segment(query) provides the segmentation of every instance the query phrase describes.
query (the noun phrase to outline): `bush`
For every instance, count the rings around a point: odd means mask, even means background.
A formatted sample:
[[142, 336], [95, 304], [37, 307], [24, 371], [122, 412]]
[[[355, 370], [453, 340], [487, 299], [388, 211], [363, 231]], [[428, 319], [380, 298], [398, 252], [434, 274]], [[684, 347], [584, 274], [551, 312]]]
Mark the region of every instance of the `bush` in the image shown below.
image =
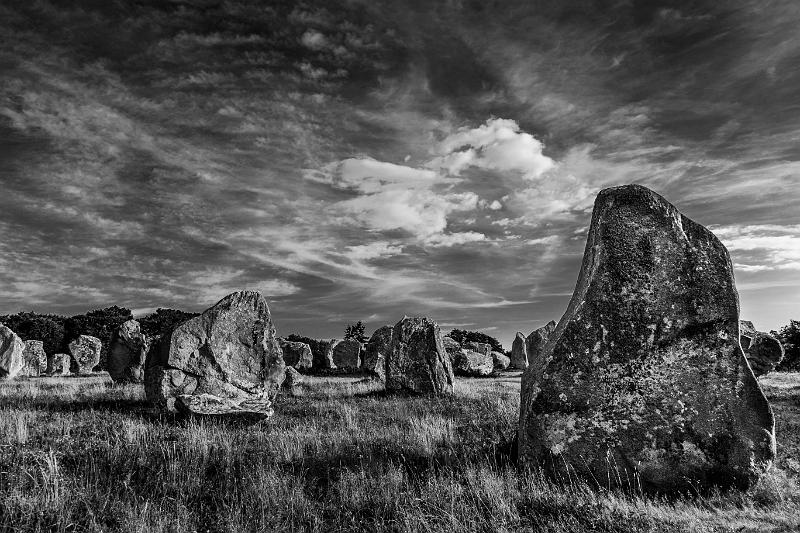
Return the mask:
[[505, 353], [501, 344], [497, 339], [481, 332], [456, 329], [452, 329], [447, 335], [448, 336], [460, 344], [463, 344], [467, 342], [477, 342], [491, 345], [493, 351], [496, 351], [501, 353]]
[[42, 340], [46, 354], [53, 354], [62, 351], [64, 345], [65, 323], [66, 317], [55, 315], [45, 315], [32, 312], [22, 312], [12, 315], [0, 316], [0, 323], [4, 324], [17, 334], [23, 340]]
[[186, 321], [198, 315], [198, 313], [187, 312], [179, 310], [164, 308], [158, 308], [156, 311], [141, 318], [137, 319], [140, 324], [142, 332], [150, 338], [162, 336], [170, 332], [176, 327]]
[[366, 343], [368, 339], [365, 333], [365, 326], [360, 320], [356, 324], [348, 325], [345, 329], [344, 339], [350, 339], [355, 340], [362, 344]]
[[788, 371], [800, 371], [800, 321], [794, 320], [790, 320], [789, 324], [781, 328], [780, 332], [776, 335], [784, 346], [785, 352], [784, 358], [781, 363], [777, 366], [777, 370]]

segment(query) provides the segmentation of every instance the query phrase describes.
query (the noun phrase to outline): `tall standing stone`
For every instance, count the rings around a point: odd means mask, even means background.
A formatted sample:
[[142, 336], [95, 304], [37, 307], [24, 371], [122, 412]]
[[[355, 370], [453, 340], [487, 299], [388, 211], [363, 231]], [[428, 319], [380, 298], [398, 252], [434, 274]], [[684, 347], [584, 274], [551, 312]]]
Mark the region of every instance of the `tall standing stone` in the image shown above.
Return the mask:
[[368, 341], [365, 348], [362, 364], [362, 371], [381, 380], [385, 380], [385, 374], [386, 356], [391, 346], [392, 333], [393, 329], [392, 326], [383, 326], [375, 331]]
[[[170, 333], [163, 336], [157, 346], [152, 347], [148, 353], [145, 374], [145, 389], [149, 400], [161, 408], [176, 411], [176, 397], [184, 395], [209, 395], [232, 401], [210, 401], [207, 396], [195, 401], [185, 398], [181, 401], [182, 408], [191, 410], [192, 406], [214, 405], [217, 410], [243, 402], [247, 403], [247, 411], [270, 412], [270, 400], [277, 394], [284, 379], [284, 362], [267, 303], [260, 293], [252, 291], [241, 291], [229, 295], [201, 314], [179, 325]], [[237, 411], [231, 407], [232, 416]]]
[[42, 341], [38, 340], [24, 340], [25, 347], [23, 355], [24, 365], [19, 375], [28, 376], [40, 376], [46, 372], [47, 364], [47, 356], [44, 350]]
[[307, 370], [312, 368], [313, 364], [313, 357], [311, 349], [307, 343], [291, 341], [279, 340], [283, 354], [285, 364], [292, 367], [297, 370]]
[[10, 329], [4, 325], [0, 324], [0, 379], [14, 379], [24, 367], [24, 355], [25, 345], [21, 339]]
[[774, 418], [770, 407], [756, 381], [739, 346], [738, 301], [730, 259], [726, 249], [709, 230], [685, 217], [660, 196], [639, 185], [602, 190], [596, 200], [582, 267], [572, 300], [538, 360], [532, 363], [523, 375], [518, 455], [523, 466], [540, 467], [562, 479], [578, 474], [601, 485], [638, 485], [660, 491], [691, 490], [710, 485], [747, 487], [770, 467], [775, 454]]
[[450, 359], [444, 348], [439, 327], [434, 321], [426, 317], [405, 317], [393, 327], [391, 344], [387, 354], [386, 375], [386, 389], [391, 390], [401, 390], [414, 393], [441, 394], [453, 393], [454, 379]]
[[336, 343], [332, 348], [331, 356], [334, 368], [346, 372], [357, 372], [361, 365], [361, 345], [357, 340], [351, 339], [344, 339]]
[[784, 354], [784, 349], [780, 341], [768, 333], [757, 331], [751, 321], [746, 321], [742, 320], [740, 323], [740, 344], [751, 367], [755, 376], [758, 377], [773, 371], [783, 358]]
[[526, 338], [523, 333], [517, 332], [514, 340], [512, 346], [510, 358], [512, 367], [518, 369], [524, 369], [528, 367], [528, 355], [526, 343]]
[[556, 321], [550, 321], [545, 325], [533, 331], [525, 340], [527, 359], [530, 365], [531, 362], [539, 359], [542, 351], [550, 335], [555, 331], [556, 325]]
[[78, 368], [77, 373], [81, 375], [91, 374], [94, 368], [99, 365], [102, 347], [102, 342], [98, 338], [87, 335], [80, 335], [78, 338], [69, 343], [69, 350]]
[[109, 374], [115, 382], [127, 382], [140, 383], [144, 381], [144, 366], [149, 344], [148, 340], [141, 330], [139, 322], [135, 320], [128, 320], [119, 326], [111, 341], [107, 363]]

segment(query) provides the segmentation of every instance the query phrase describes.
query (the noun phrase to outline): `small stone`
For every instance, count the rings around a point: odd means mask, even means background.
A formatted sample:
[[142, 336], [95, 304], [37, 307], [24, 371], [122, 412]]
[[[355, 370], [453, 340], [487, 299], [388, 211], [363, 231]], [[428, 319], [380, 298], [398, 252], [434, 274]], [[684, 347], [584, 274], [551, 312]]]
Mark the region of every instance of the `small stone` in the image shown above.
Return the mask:
[[25, 349], [25, 344], [13, 331], [4, 325], [0, 324], [0, 379], [13, 379], [18, 375], [25, 365], [24, 355]]
[[58, 353], [47, 356], [47, 363], [46, 374], [50, 376], [63, 376], [70, 375], [70, 371], [71, 359], [70, 355], [63, 353]]
[[42, 341], [36, 340], [28, 340], [24, 342], [25, 346], [23, 358], [24, 360], [24, 365], [19, 375], [24, 376], [39, 376], [44, 374], [47, 369], [47, 356], [44, 350]]

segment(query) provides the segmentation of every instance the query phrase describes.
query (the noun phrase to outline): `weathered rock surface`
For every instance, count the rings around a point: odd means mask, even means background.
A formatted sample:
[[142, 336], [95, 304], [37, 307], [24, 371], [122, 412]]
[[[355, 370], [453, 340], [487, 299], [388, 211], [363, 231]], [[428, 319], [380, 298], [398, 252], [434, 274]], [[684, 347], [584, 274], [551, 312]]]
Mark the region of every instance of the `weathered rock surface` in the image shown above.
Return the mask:
[[281, 340], [280, 344], [283, 354], [284, 361], [287, 367], [291, 367], [297, 370], [307, 370], [312, 368], [313, 362], [313, 357], [311, 349], [309, 345], [302, 342], [298, 342]]
[[471, 341], [463, 344], [463, 349], [476, 352], [485, 355], [491, 355], [492, 350], [492, 346], [487, 343], [482, 343]]
[[98, 365], [100, 361], [102, 342], [98, 338], [87, 335], [80, 335], [78, 338], [69, 343], [69, 349], [73, 359], [77, 366], [77, 374], [84, 375], [92, 373], [94, 367]]
[[120, 325], [111, 342], [107, 361], [108, 371], [114, 381], [140, 383], [144, 381], [144, 365], [149, 346], [148, 338], [141, 332], [140, 324], [135, 320], [129, 320]]
[[491, 375], [494, 369], [494, 362], [491, 354], [485, 354], [469, 350], [463, 350], [457, 354], [453, 363], [453, 370], [455, 374], [470, 377], [485, 377]]
[[208, 310], [176, 327], [172, 332], [163, 336], [159, 343], [148, 351], [145, 374], [145, 389], [149, 400], [159, 407], [171, 410], [176, 409], [175, 399], [182, 395], [200, 395], [207, 394], [240, 402], [247, 400], [261, 401], [264, 397], [271, 398], [278, 392], [283, 381], [285, 367], [281, 348], [276, 337], [267, 302], [257, 291], [240, 291], [227, 296]]
[[709, 230], [685, 217], [660, 196], [639, 185], [606, 189], [597, 196], [580, 276], [569, 307], [537, 360], [532, 360], [523, 377], [518, 455], [522, 466], [540, 467], [564, 480], [576, 473], [603, 486], [641, 482], [645, 489], [664, 491], [691, 490], [710, 485], [747, 487], [770, 467], [775, 454], [774, 420], [772, 411], [743, 355], [738, 339], [738, 300], [730, 259], [726, 249]]
[[357, 372], [361, 365], [361, 345], [357, 340], [351, 339], [345, 339], [333, 344], [331, 356], [333, 364], [333, 368], [346, 372]]
[[442, 339], [444, 348], [450, 359], [451, 363], [455, 360], [456, 356], [462, 352], [461, 345], [455, 340], [448, 336], [444, 336]]
[[272, 403], [267, 396], [236, 400], [204, 393], [202, 394], [188, 394], [180, 395], [175, 398], [175, 405], [177, 412], [188, 416], [241, 421], [247, 423], [256, 423], [267, 419], [273, 415]]
[[305, 381], [301, 373], [291, 366], [287, 366], [285, 373], [285, 378], [282, 387], [290, 389], [303, 383]]
[[529, 364], [533, 361], [538, 361], [541, 356], [541, 353], [550, 335], [555, 331], [556, 325], [556, 321], [550, 321], [545, 325], [533, 331], [525, 340], [527, 358]]
[[45, 374], [47, 367], [47, 356], [44, 350], [42, 341], [36, 340], [28, 340], [24, 342], [25, 346], [23, 354], [24, 365], [19, 374], [22, 376], [39, 376]]
[[524, 369], [528, 367], [528, 355], [526, 342], [526, 338], [523, 333], [517, 332], [514, 340], [512, 344], [511, 354], [510, 358], [512, 367], [518, 369]]
[[445, 351], [439, 326], [432, 320], [426, 317], [405, 317], [394, 326], [390, 348], [387, 355], [386, 374], [386, 389], [391, 390], [402, 390], [414, 393], [441, 394], [453, 394], [454, 377], [449, 357]]
[[391, 345], [392, 333], [393, 329], [392, 326], [383, 326], [375, 331], [367, 342], [364, 352], [362, 364], [362, 371], [379, 379], [385, 381], [385, 375], [386, 357]]
[[46, 374], [52, 376], [64, 376], [70, 374], [71, 359], [70, 355], [62, 353], [58, 353], [47, 356], [47, 363]]
[[491, 353], [493, 360], [494, 368], [497, 370], [505, 370], [509, 368], [511, 363], [511, 359], [504, 354], [496, 351], [494, 351]]
[[24, 357], [25, 345], [21, 339], [9, 328], [4, 325], [0, 324], [0, 379], [12, 379], [16, 377], [24, 367]]
[[752, 322], [742, 320], [740, 323], [740, 343], [753, 372], [756, 377], [766, 374], [774, 370], [776, 366], [780, 363], [784, 355], [784, 349], [780, 341], [768, 333], [757, 331], [754, 327]]

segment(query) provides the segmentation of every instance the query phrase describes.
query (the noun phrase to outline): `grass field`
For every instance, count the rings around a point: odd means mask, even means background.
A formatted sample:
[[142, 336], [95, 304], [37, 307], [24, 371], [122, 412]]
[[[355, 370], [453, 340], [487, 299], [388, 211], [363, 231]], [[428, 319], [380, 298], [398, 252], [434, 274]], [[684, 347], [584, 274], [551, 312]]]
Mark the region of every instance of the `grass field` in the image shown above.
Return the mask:
[[778, 422], [779, 461], [773, 472], [748, 493], [712, 494], [669, 501], [637, 494], [591, 490], [579, 484], [555, 486], [537, 476], [519, 477], [510, 459], [508, 441], [518, 421], [519, 377], [457, 381], [454, 399], [415, 398], [385, 395], [374, 384], [346, 378], [311, 378], [296, 396], [281, 396], [273, 419], [261, 426], [245, 427], [161, 418], [150, 411], [139, 386], [94, 387], [78, 392], [56, 387], [44, 391], [24, 383], [0, 386], [0, 527], [4, 531], [446, 531], [664, 531], [800, 531], [800, 374], [775, 374], [761, 382], [775, 409]]

